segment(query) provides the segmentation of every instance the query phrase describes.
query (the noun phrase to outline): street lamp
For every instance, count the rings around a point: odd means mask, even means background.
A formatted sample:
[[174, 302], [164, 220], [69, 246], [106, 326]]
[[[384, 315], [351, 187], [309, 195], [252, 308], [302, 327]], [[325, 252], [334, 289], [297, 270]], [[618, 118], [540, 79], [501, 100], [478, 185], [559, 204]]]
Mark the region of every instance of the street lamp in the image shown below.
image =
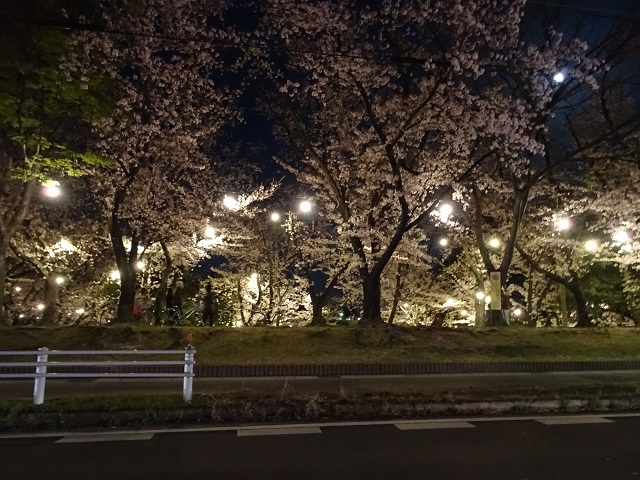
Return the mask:
[[279, 221], [281, 217], [279, 213], [277, 212], [272, 212], [270, 216], [271, 221], [276, 222], [278, 222]]
[[477, 291], [475, 295], [477, 300], [483, 300], [485, 297], [485, 293], [481, 291]]
[[235, 198], [231, 196], [225, 194], [223, 201], [224, 206], [228, 209], [234, 211], [238, 210], [240, 208], [240, 204], [238, 200]]
[[453, 208], [450, 204], [444, 203], [439, 206], [438, 212], [439, 212], [440, 219], [443, 223], [447, 221], [449, 217], [453, 212]]
[[561, 218], [556, 221], [555, 225], [557, 230], [564, 231], [568, 230], [572, 227], [572, 223], [570, 219], [568, 218]]
[[497, 248], [500, 247], [501, 243], [499, 239], [495, 237], [494, 237], [489, 240], [489, 246], [493, 248]]
[[48, 197], [53, 198], [58, 197], [61, 193], [60, 184], [58, 181], [52, 180], [43, 184], [43, 194]]
[[64, 278], [60, 276], [59, 276], [55, 278], [55, 283], [59, 285], [63, 284], [64, 282]]
[[307, 200], [304, 200], [300, 202], [299, 207], [300, 212], [304, 213], [308, 213], [311, 212], [312, 208], [312, 206], [311, 202]]
[[143, 270], [145, 266], [145, 263], [143, 261], [140, 261], [136, 262], [136, 268], [140, 270]]
[[449, 243], [447, 238], [443, 238], [439, 240], [439, 245], [445, 247], [449, 244], [447, 243]]
[[615, 232], [612, 236], [612, 240], [617, 243], [624, 244], [628, 243], [631, 239], [629, 233], [625, 230]]
[[557, 72], [553, 77], [554, 82], [558, 83], [562, 83], [565, 79], [565, 75], [561, 72]]
[[587, 240], [584, 245], [586, 251], [591, 252], [593, 252], [597, 250], [598, 248], [598, 242], [595, 240]]

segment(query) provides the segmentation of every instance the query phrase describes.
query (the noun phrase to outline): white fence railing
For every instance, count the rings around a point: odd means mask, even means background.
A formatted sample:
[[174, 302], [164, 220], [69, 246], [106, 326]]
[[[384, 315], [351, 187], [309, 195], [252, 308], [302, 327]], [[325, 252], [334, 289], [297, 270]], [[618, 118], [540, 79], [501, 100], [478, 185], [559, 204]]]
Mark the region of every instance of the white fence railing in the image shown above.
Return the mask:
[[[36, 356], [36, 362], [0, 362], [0, 367], [35, 367], [35, 372], [19, 373], [0, 373], [0, 378], [34, 378], [34, 386], [33, 403], [38, 405], [44, 402], [46, 378], [183, 378], [183, 398], [188, 404], [192, 398], [195, 357], [195, 348], [190, 344], [185, 350], [86, 350], [82, 351], [60, 350], [50, 350], [46, 347], [40, 348], [36, 351], [0, 351], [0, 357]], [[168, 372], [162, 373], [140, 372], [52, 372], [48, 371], [48, 367], [103, 367], [176, 366], [183, 365], [183, 372]], [[49, 356], [76, 356], [79, 355], [85, 356], [118, 355], [133, 356], [156, 355], [182, 355], [184, 360], [114, 361], [110, 360], [96, 361], [49, 361]]]

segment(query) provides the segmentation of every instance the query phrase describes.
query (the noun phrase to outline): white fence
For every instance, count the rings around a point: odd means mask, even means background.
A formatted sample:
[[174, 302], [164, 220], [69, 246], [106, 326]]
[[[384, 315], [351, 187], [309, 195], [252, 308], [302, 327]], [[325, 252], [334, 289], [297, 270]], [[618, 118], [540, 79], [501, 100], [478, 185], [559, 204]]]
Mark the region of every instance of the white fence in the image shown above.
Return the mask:
[[[46, 347], [40, 348], [36, 351], [0, 351], [0, 356], [36, 356], [36, 362], [0, 362], [0, 367], [35, 367], [35, 371], [26, 373], [0, 373], [0, 378], [34, 378], [34, 386], [33, 403], [38, 405], [44, 402], [46, 378], [183, 378], [183, 398], [188, 404], [192, 398], [195, 357], [195, 348], [190, 345], [184, 350], [102, 350], [98, 351], [90, 350], [81, 351], [61, 350], [50, 350]], [[88, 372], [82, 373], [52, 372], [48, 371], [48, 367], [101, 367], [176, 366], [183, 365], [183, 372], [152, 373], [148, 372]], [[50, 361], [49, 356], [77, 356], [75, 355], [89, 356], [118, 355], [133, 356], [156, 355], [182, 355], [184, 360], [116, 361], [109, 360], [97, 361]]]

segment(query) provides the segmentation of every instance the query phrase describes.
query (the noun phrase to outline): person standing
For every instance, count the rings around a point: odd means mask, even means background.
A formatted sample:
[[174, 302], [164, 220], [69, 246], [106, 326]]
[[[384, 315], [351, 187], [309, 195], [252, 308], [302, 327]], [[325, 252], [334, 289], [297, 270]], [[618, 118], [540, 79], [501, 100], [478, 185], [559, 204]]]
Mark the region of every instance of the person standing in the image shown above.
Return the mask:
[[203, 325], [213, 326], [215, 314], [215, 304], [213, 296], [212, 287], [210, 283], [208, 283], [205, 288], [205, 293], [203, 299]]
[[182, 281], [177, 281], [175, 287], [173, 295], [174, 313], [175, 323], [179, 325], [183, 324], [182, 296], [182, 289], [184, 285]]

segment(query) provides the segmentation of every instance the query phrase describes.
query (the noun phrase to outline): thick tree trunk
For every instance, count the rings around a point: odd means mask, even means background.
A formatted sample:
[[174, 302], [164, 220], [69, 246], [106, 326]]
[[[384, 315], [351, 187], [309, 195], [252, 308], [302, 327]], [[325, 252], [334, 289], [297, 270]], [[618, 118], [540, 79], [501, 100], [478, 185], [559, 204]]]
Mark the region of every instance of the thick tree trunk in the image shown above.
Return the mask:
[[327, 321], [323, 314], [323, 307], [325, 302], [322, 295], [315, 295], [311, 294], [312, 312], [312, 317], [311, 326], [323, 326], [327, 325]]
[[132, 238], [130, 254], [128, 254], [124, 245], [124, 235], [116, 211], [112, 215], [112, 221], [110, 227], [110, 235], [113, 249], [120, 276], [120, 293], [115, 322], [120, 323], [133, 322], [133, 314], [136, 278], [136, 273], [133, 266], [137, 257], [137, 242], [135, 238]]
[[566, 285], [574, 297], [576, 303], [577, 327], [590, 327], [594, 325], [591, 322], [587, 301], [583, 290], [579, 282], [579, 277], [575, 272], [571, 272], [572, 282], [568, 285]]
[[384, 324], [381, 315], [381, 283], [379, 274], [372, 274], [363, 281], [363, 307], [362, 316], [360, 323], [367, 325], [372, 325], [376, 326]]
[[50, 276], [45, 279], [45, 287], [44, 291], [45, 295], [45, 307], [43, 312], [42, 323], [44, 325], [55, 325], [58, 315], [58, 295], [59, 289], [53, 276]]

